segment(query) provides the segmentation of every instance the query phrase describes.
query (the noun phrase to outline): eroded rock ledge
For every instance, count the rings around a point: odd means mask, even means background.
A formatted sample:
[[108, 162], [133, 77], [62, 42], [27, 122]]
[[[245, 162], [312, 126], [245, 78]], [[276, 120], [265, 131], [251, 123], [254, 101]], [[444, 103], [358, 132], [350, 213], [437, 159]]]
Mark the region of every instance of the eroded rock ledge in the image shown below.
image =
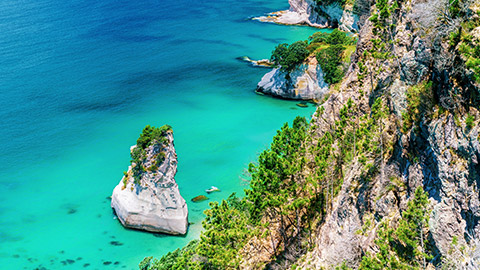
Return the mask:
[[322, 70], [315, 57], [316, 56], [309, 56], [305, 62], [293, 72], [289, 73], [278, 68], [275, 68], [271, 71], [265, 74], [261, 80], [257, 85], [257, 92], [268, 94], [270, 95], [287, 99], [308, 100], [316, 100], [321, 99], [328, 90], [329, 86], [326, 82], [324, 82]]
[[186, 202], [180, 194], [178, 186], [174, 178], [177, 171], [177, 157], [174, 146], [173, 133], [169, 127], [158, 129], [162, 136], [155, 138], [155, 133], [145, 140], [140, 141], [148, 127], [151, 131], [156, 129], [147, 126], [136, 145], [131, 147], [132, 163], [120, 182], [113, 190], [111, 205], [123, 226], [153, 232], [159, 232], [171, 234], [186, 234], [188, 225], [188, 210]]
[[257, 17], [253, 19], [265, 22], [270, 22], [288, 25], [307, 25], [320, 28], [334, 27], [338, 26], [341, 30], [351, 32], [357, 32], [359, 28], [358, 23], [359, 17], [353, 13], [353, 6], [347, 6], [343, 8], [338, 3], [334, 3], [324, 6], [318, 6], [314, 0], [289, 0], [290, 9], [271, 13], [266, 16]]

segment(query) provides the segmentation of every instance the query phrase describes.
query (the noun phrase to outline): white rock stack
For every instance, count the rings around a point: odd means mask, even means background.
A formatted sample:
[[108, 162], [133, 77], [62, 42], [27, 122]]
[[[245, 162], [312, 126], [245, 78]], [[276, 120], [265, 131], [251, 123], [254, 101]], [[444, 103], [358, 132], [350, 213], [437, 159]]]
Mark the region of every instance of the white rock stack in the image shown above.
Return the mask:
[[[131, 228], [153, 232], [158, 232], [170, 234], [186, 234], [188, 225], [188, 210], [186, 202], [180, 194], [177, 183], [175, 181], [174, 177], [177, 171], [177, 157], [174, 146], [173, 137], [173, 133], [169, 130], [166, 137], [168, 141], [166, 145], [156, 141], [150, 144], [145, 150], [145, 158], [141, 164], [132, 163], [127, 173], [113, 191], [111, 205], [123, 226]], [[143, 166], [143, 168], [150, 168], [143, 171], [135, 182], [133, 175], [133, 168], [136, 166]], [[163, 155], [164, 152], [165, 157], [161, 164], [157, 165], [158, 155]], [[133, 153], [137, 145], [131, 147]]]

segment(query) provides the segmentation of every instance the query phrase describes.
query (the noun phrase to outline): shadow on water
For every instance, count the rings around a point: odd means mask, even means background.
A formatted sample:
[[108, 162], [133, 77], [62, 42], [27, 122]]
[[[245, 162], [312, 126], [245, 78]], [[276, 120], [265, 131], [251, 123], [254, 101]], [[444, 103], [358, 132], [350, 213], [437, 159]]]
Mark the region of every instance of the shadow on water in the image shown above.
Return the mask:
[[248, 36], [252, 38], [259, 39], [272, 43], [276, 45], [276, 44], [283, 43], [287, 42], [287, 39], [283, 38], [274, 39], [265, 37], [257, 34], [248, 34]]
[[190, 39], [173, 39], [168, 42], [172, 45], [189, 44], [194, 43], [205, 44], [209, 44], [227, 46], [243, 49], [247, 48], [245, 45], [237, 43], [229, 42], [224, 40], [216, 39], [209, 39], [194, 38]]

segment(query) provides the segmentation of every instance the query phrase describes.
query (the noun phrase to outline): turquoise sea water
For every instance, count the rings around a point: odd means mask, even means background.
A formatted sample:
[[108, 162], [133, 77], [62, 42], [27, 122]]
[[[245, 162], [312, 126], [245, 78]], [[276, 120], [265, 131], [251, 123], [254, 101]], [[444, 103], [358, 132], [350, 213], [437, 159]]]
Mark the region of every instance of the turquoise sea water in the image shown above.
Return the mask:
[[[199, 235], [204, 211], [209, 202], [191, 203], [190, 198], [201, 194], [213, 184], [223, 191], [210, 195], [211, 201], [225, 198], [232, 192], [242, 192], [246, 185], [241, 179], [242, 171], [270, 142], [277, 129], [298, 115], [310, 117], [315, 108], [298, 108], [294, 102], [257, 95], [252, 91], [267, 69], [255, 68], [235, 59], [246, 54], [254, 59], [267, 58], [276, 44], [304, 39], [316, 31], [307, 27], [282, 26], [256, 22], [247, 18], [288, 7], [287, 0], [228, 0], [224, 1], [202, 0], [123, 1], [2, 0], [0, 4], [0, 137], [2, 153], [0, 157], [0, 269], [34, 269], [41, 266], [47, 269], [136, 269], [139, 261], [145, 256], [159, 256], [184, 245]], [[124, 229], [113, 216], [108, 197], [121, 178], [129, 163], [129, 146], [134, 144], [142, 128], [147, 124], [159, 126], [168, 123], [173, 127], [180, 168], [176, 177], [181, 193], [188, 202], [190, 227], [187, 235], [182, 237], [159, 235]]]

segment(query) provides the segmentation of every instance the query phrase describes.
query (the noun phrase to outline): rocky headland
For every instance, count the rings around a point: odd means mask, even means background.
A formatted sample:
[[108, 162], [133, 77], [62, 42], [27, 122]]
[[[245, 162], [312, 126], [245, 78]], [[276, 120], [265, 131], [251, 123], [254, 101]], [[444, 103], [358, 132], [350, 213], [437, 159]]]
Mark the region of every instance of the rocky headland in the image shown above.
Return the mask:
[[177, 157], [174, 145], [173, 133], [170, 127], [166, 126], [159, 128], [147, 126], [137, 142], [131, 149], [132, 163], [117, 186], [113, 190], [111, 205], [123, 226], [134, 229], [171, 234], [186, 234], [188, 226], [188, 210], [186, 202], [180, 194], [178, 186], [174, 178], [177, 171]]
[[328, 90], [330, 85], [338, 83], [341, 79], [347, 68], [352, 54], [355, 49], [356, 38], [336, 29], [330, 33], [324, 32], [318, 32], [309, 37], [307, 41], [298, 41], [291, 44], [279, 44], [272, 53], [269, 62], [273, 68], [271, 71], [265, 74], [257, 85], [256, 92], [286, 99], [320, 101]]

